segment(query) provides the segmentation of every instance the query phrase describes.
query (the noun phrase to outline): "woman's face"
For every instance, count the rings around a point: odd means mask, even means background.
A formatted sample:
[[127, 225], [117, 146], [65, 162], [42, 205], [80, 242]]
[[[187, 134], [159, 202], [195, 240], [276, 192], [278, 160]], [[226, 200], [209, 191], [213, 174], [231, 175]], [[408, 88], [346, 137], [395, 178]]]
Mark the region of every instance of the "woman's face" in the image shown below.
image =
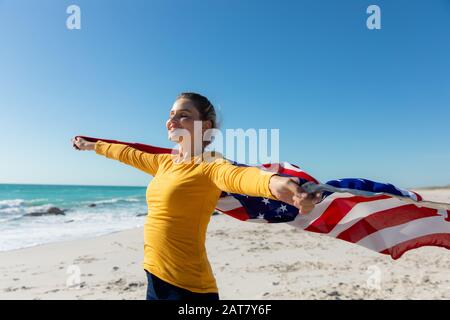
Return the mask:
[[179, 129], [184, 129], [188, 131], [190, 135], [192, 144], [194, 137], [194, 121], [201, 121], [200, 114], [193, 104], [189, 99], [183, 98], [176, 100], [172, 108], [171, 108], [168, 121], [167, 120], [166, 125], [168, 132], [168, 136], [169, 140], [176, 142], [181, 142], [180, 137], [182, 135], [182, 131]]

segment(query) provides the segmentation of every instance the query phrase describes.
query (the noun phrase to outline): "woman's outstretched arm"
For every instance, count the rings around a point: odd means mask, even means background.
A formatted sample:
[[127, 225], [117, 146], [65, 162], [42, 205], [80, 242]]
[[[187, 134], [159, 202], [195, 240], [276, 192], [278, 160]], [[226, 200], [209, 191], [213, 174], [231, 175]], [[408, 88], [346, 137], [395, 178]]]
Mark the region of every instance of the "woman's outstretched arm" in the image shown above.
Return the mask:
[[320, 194], [307, 194], [299, 185], [299, 180], [294, 177], [285, 177], [277, 175], [274, 173], [265, 171], [255, 167], [246, 167], [236, 166], [223, 159], [218, 160], [205, 164], [204, 173], [219, 189], [228, 192], [269, 198], [281, 201], [297, 207], [301, 213], [309, 213], [320, 199]]
[[116, 160], [141, 170], [154, 176], [158, 169], [160, 157], [167, 155], [153, 154], [138, 150], [126, 145], [120, 144], [108, 143], [100, 140], [96, 142], [90, 142], [82, 138], [78, 137], [71, 140], [75, 149], [85, 151], [95, 151], [97, 154], [102, 155], [108, 158]]

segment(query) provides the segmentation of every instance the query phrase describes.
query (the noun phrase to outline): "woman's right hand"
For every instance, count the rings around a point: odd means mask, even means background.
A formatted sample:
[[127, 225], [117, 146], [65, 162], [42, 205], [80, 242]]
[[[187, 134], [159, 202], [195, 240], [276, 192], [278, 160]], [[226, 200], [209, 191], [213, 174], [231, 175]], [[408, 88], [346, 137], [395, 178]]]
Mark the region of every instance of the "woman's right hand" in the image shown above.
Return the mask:
[[81, 150], [83, 151], [88, 150], [94, 150], [95, 148], [95, 142], [90, 142], [82, 138], [78, 137], [75, 137], [71, 139], [73, 146], [76, 150]]
[[281, 201], [289, 204], [298, 208], [301, 214], [306, 214], [312, 211], [317, 203], [321, 200], [322, 194], [319, 192], [313, 194], [309, 194], [303, 190], [299, 184], [299, 178], [295, 177], [286, 177], [274, 175], [270, 179], [269, 184], [269, 188], [271, 192], [277, 199]]

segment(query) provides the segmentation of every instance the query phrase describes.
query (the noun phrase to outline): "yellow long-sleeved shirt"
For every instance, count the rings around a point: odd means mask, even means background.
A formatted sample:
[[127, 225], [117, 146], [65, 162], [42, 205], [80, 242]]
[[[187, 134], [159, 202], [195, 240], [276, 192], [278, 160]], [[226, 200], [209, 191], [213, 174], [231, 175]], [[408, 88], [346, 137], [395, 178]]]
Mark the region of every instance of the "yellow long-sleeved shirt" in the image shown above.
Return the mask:
[[154, 176], [147, 188], [146, 195], [148, 207], [148, 214], [144, 229], [144, 268], [161, 279], [176, 286], [198, 293], [218, 292], [215, 279], [206, 254], [205, 243], [207, 226], [222, 191], [276, 199], [269, 190], [269, 180], [273, 174], [254, 167], [236, 167], [224, 159], [217, 159], [213, 161], [203, 161], [200, 156], [192, 158], [190, 162], [177, 163], [173, 161], [173, 154], [150, 154], [122, 144], [114, 144], [98, 141], [95, 145], [96, 153], [132, 166]]

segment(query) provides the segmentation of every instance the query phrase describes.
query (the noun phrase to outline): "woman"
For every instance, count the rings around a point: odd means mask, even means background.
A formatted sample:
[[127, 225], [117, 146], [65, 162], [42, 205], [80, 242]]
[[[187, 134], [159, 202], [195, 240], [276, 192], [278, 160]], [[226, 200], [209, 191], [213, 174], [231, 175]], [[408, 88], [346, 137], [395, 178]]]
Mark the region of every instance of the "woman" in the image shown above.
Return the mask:
[[[219, 300], [218, 288], [206, 254], [205, 241], [207, 226], [222, 191], [280, 200], [295, 206], [303, 213], [311, 212], [320, 195], [309, 195], [303, 192], [295, 178], [283, 177], [252, 167], [235, 166], [222, 158], [216, 158], [212, 161], [206, 161], [204, 150], [207, 143], [196, 144], [195, 140], [201, 132], [202, 138], [206, 130], [216, 128], [216, 114], [213, 106], [207, 98], [197, 93], [182, 93], [177, 98], [170, 111], [169, 118], [166, 124], [169, 140], [178, 143], [178, 152], [174, 154], [152, 154], [143, 152], [122, 144], [112, 144], [101, 141], [89, 142], [81, 138], [72, 139], [75, 148], [79, 150], [94, 150], [98, 154], [128, 164], [154, 176], [146, 191], [148, 214], [144, 229], [144, 261], [143, 266], [148, 278], [147, 299], [151, 300], [166, 299], [172, 300], [185, 299], [196, 299]], [[201, 124], [201, 131], [194, 130], [194, 121]]]

